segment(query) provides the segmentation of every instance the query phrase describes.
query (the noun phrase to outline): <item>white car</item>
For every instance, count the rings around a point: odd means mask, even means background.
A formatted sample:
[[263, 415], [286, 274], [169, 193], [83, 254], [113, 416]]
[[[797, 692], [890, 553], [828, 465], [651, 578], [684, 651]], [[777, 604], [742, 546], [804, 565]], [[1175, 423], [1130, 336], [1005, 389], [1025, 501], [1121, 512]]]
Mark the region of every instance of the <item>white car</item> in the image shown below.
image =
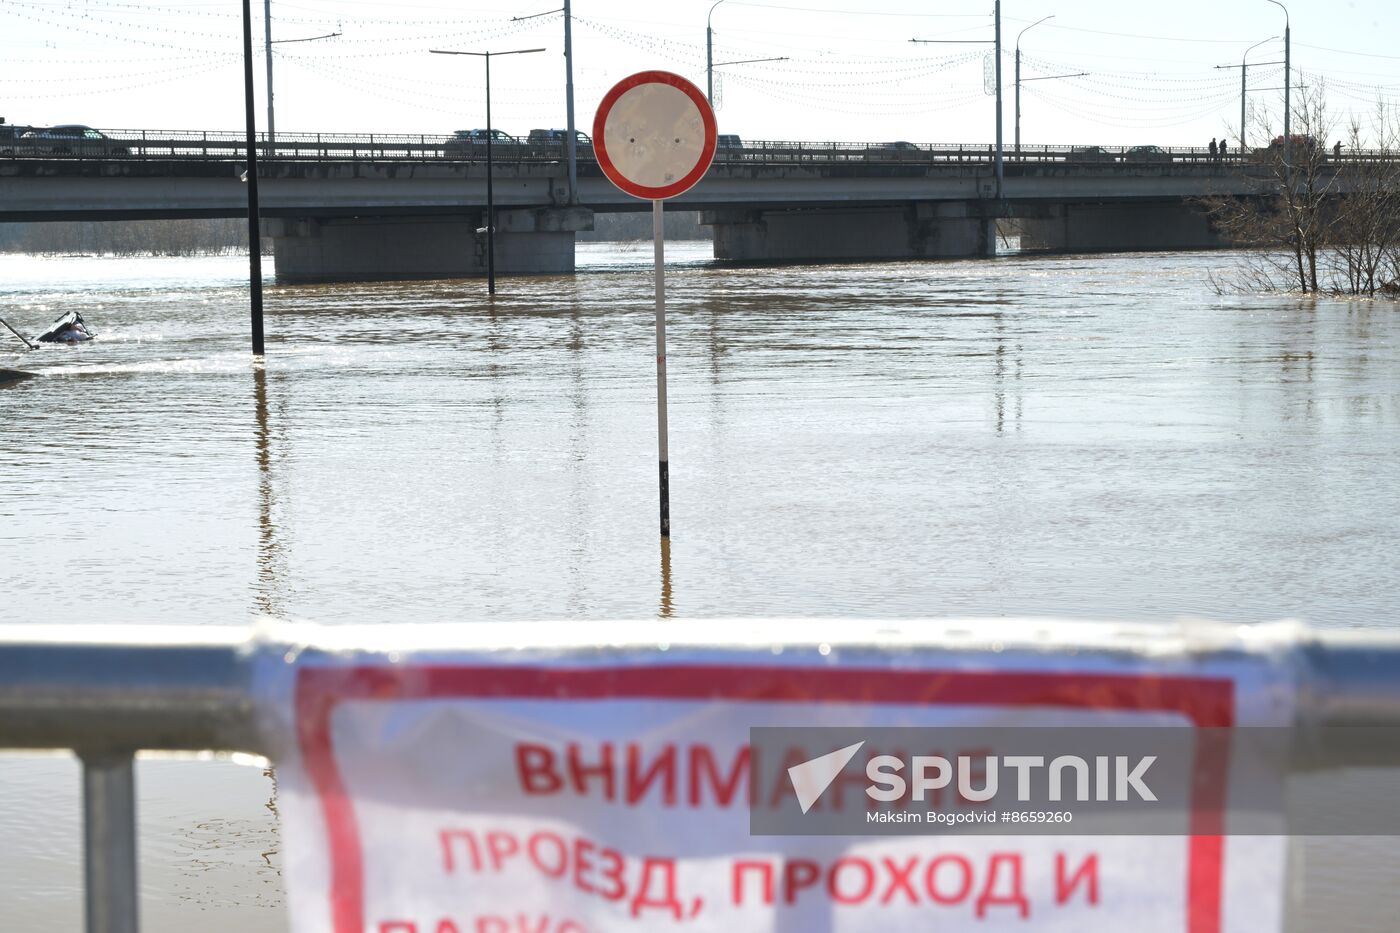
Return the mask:
[[125, 156], [130, 154], [130, 148], [120, 140], [114, 140], [90, 127], [79, 125], [60, 125], [51, 127], [32, 129], [21, 136], [16, 145], [16, 155], [27, 155]]

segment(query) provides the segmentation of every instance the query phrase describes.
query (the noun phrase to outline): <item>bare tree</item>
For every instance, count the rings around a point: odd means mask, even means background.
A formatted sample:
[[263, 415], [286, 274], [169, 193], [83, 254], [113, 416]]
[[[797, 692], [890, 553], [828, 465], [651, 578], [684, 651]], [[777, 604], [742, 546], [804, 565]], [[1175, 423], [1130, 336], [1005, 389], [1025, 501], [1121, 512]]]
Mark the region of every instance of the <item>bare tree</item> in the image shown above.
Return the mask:
[[1259, 179], [1258, 192], [1246, 197], [1216, 197], [1207, 201], [1214, 225], [1230, 241], [1247, 249], [1236, 283], [1252, 290], [1286, 290], [1310, 293], [1373, 295], [1400, 289], [1400, 143], [1400, 123], [1393, 108], [1380, 103], [1370, 133], [1354, 118], [1346, 129], [1346, 144], [1325, 145], [1336, 125], [1327, 112], [1324, 83], [1318, 76], [1300, 90], [1291, 119], [1297, 131], [1288, 142], [1274, 134], [1266, 117], [1260, 126], [1272, 144], [1243, 155], [1245, 170]]
[[166, 256], [209, 255], [246, 250], [247, 230], [245, 221], [237, 219], [173, 220], [51, 222], [6, 225], [0, 240], [0, 249], [9, 252], [68, 254], [157, 255]]

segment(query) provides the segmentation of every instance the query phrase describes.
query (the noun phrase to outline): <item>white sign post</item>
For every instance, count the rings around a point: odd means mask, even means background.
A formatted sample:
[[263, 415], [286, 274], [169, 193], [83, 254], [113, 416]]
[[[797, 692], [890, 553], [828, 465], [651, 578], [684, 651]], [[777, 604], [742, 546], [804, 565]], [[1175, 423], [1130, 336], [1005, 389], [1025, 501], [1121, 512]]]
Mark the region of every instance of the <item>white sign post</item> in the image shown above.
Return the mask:
[[713, 111], [700, 90], [680, 76], [664, 71], [645, 71], [623, 79], [605, 95], [595, 115], [593, 135], [596, 158], [606, 177], [625, 193], [653, 203], [655, 279], [657, 396], [661, 537], [670, 537], [665, 327], [663, 200], [682, 194], [701, 179], [712, 162], [716, 146], [716, 123]]

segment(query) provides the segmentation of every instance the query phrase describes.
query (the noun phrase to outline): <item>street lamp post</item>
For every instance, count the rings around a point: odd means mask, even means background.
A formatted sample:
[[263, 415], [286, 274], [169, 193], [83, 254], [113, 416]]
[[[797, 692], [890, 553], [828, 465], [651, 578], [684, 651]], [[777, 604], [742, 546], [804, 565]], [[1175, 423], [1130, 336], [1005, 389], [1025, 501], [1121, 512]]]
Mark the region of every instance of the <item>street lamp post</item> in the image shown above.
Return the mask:
[[487, 197], [485, 227], [487, 235], [488, 281], [488, 295], [495, 295], [494, 252], [494, 202], [493, 195], [492, 130], [490, 98], [490, 60], [493, 55], [497, 56], [543, 52], [544, 48], [529, 49], [495, 52], [487, 51], [483, 52], [442, 50], [430, 50], [432, 54], [465, 55], [483, 57], [485, 61], [486, 133]]
[[274, 145], [275, 137], [272, 46], [271, 9], [271, 0], [264, 0], [266, 89], [268, 121], [267, 126], [267, 138], [270, 149]]
[[706, 92], [707, 102], [713, 106], [713, 33], [711, 23], [713, 12], [724, 0], [718, 0], [711, 7], [707, 15], [706, 60], [707, 85]]
[[568, 166], [568, 196], [570, 205], [577, 204], [577, 145], [575, 124], [571, 29], [571, 7], [570, 0], [563, 1], [564, 24], [564, 54], [566, 62], [566, 110], [567, 128], [566, 151]]
[[1285, 49], [1284, 118], [1284, 141], [1283, 150], [1286, 181], [1291, 181], [1291, 115], [1290, 96], [1291, 74], [1291, 27], [1289, 14], [1285, 5], [1277, 0], [1267, 0], [1283, 9], [1285, 16], [1285, 31], [1284, 35]]
[[1020, 133], [1021, 108], [1020, 101], [1021, 71], [1021, 55], [1019, 45], [1021, 37], [1028, 30], [1054, 17], [1053, 15], [1048, 15], [1024, 28], [1018, 34], [1015, 45], [1014, 62], [1015, 78], [1014, 113], [1015, 123], [1014, 150], [1019, 154], [1021, 148]]
[[[1272, 36], [1251, 46], [1245, 51], [1240, 66], [1228, 65], [1216, 65], [1215, 69], [1225, 69], [1239, 67], [1241, 71], [1241, 112], [1239, 142], [1238, 150], [1242, 158], [1247, 148], [1247, 58], [1248, 54], [1256, 48], [1278, 38], [1278, 36]], [[1277, 62], [1257, 64], [1277, 64]]]

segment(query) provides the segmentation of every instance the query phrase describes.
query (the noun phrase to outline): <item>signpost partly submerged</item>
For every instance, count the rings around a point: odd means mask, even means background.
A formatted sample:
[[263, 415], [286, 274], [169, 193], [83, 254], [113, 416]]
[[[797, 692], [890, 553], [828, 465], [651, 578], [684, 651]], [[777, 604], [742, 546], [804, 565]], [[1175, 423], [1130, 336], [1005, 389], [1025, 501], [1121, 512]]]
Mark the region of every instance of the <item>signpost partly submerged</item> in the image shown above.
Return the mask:
[[670, 537], [669, 476], [665, 326], [663, 201], [688, 191], [708, 170], [715, 152], [717, 136], [714, 113], [701, 91], [686, 79], [665, 71], [644, 71], [621, 80], [603, 97], [594, 119], [593, 138], [596, 158], [605, 176], [628, 195], [652, 201], [653, 208], [658, 436], [661, 537]]

